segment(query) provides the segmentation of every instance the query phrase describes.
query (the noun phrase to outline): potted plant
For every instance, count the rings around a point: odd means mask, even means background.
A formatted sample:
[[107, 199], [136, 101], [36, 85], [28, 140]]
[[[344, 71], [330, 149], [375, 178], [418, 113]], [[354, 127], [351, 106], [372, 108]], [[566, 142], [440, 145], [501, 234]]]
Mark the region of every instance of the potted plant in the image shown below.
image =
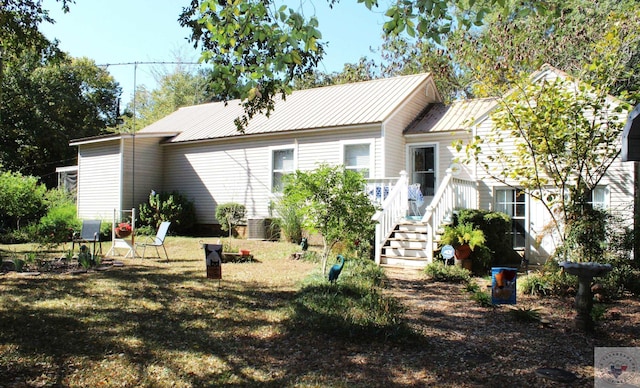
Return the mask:
[[471, 269], [471, 262], [470, 257], [475, 248], [484, 244], [485, 242], [485, 237], [482, 230], [474, 228], [473, 224], [469, 223], [463, 223], [452, 226], [447, 226], [441, 240], [441, 245], [450, 245], [454, 247], [455, 253], [455, 258], [462, 261], [463, 268]]
[[118, 238], [125, 238], [129, 236], [132, 232], [132, 227], [130, 223], [126, 222], [121, 222], [123, 223], [119, 223], [115, 229], [115, 233]]

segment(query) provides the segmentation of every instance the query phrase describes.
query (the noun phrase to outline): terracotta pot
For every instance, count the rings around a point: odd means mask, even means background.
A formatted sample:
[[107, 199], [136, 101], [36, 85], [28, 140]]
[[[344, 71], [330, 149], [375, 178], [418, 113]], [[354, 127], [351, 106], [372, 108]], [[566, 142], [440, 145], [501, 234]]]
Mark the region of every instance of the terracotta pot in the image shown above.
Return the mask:
[[242, 249], [238, 252], [240, 252], [241, 256], [249, 256], [250, 254], [250, 250]]
[[460, 260], [464, 260], [469, 258], [471, 254], [472, 250], [468, 244], [464, 244], [455, 248], [455, 255], [456, 259]]

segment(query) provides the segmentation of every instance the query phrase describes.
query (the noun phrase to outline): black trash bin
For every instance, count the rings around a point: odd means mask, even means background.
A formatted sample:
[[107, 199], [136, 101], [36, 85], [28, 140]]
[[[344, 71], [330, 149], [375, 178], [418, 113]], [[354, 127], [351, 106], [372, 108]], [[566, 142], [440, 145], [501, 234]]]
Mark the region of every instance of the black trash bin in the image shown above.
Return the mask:
[[221, 271], [222, 256], [223, 248], [222, 244], [203, 244], [205, 255], [206, 266], [207, 272], [207, 278], [220, 280], [222, 276]]

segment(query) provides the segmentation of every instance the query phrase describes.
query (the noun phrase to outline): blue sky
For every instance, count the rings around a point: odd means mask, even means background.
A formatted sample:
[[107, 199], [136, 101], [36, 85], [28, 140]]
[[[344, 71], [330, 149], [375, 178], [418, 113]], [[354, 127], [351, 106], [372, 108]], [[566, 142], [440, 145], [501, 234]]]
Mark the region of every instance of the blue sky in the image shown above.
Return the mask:
[[[107, 69], [123, 87], [123, 104], [131, 99], [135, 82], [136, 86], [144, 85], [148, 88], [155, 88], [154, 73], [170, 70], [173, 65], [115, 65], [120, 63], [147, 62], [170, 62], [180, 58], [187, 61], [197, 62], [200, 53], [185, 39], [190, 31], [179, 26], [177, 19], [184, 5], [188, 4], [190, 0], [77, 0], [76, 4], [72, 4], [70, 12], [65, 15], [60, 9], [59, 3], [49, 0], [43, 3], [57, 23], [52, 25], [45, 22], [40, 29], [50, 39], [58, 39], [62, 50], [75, 57], [89, 57], [99, 65], [111, 64]], [[286, 2], [297, 9], [301, 3], [307, 17], [315, 13], [319, 21], [324, 41], [328, 43], [327, 53], [319, 69], [326, 72], [341, 71], [345, 63], [355, 63], [363, 56], [379, 60], [379, 54], [370, 52], [370, 47], [377, 49], [381, 45], [382, 25], [384, 21], [384, 10], [368, 11], [364, 5], [352, 0], [344, 0], [330, 9], [326, 0]]]

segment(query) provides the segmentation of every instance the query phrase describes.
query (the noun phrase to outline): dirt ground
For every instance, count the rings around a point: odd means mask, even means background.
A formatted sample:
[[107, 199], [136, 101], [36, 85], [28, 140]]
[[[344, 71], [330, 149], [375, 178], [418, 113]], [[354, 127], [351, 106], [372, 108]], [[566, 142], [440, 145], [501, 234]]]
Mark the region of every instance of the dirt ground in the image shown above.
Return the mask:
[[[390, 283], [387, 291], [402, 300], [406, 309], [405, 316], [412, 328], [425, 336], [430, 346], [423, 362], [430, 365], [429, 372], [418, 370], [407, 374], [400, 384], [466, 387], [529, 386], [558, 386], [581, 387], [593, 386], [594, 347], [640, 347], [640, 301], [636, 298], [627, 297], [609, 304], [602, 320], [597, 323], [595, 334], [585, 334], [574, 327], [573, 298], [542, 298], [518, 295], [516, 307], [540, 309], [541, 322], [524, 322], [516, 320], [509, 312], [514, 306], [483, 307], [472, 299], [462, 285], [432, 282], [423, 273], [413, 270], [385, 269]], [[572, 383], [559, 383], [537, 373], [540, 368], [557, 368], [574, 374], [576, 378]]]

